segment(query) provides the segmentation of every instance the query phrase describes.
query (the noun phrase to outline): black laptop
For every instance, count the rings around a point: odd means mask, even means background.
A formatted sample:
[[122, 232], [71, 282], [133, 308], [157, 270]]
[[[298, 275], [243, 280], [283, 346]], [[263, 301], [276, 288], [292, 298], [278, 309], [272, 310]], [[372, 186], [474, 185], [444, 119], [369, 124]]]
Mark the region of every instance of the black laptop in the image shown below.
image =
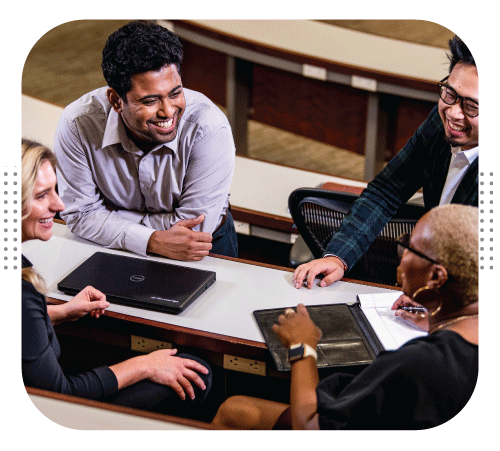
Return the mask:
[[216, 278], [215, 272], [150, 260], [119, 255], [102, 252], [96, 252], [88, 259], [57, 284], [58, 289], [64, 293], [74, 295], [90, 284], [105, 294], [109, 302], [146, 309], [176, 314], [181, 312], [215, 282]]

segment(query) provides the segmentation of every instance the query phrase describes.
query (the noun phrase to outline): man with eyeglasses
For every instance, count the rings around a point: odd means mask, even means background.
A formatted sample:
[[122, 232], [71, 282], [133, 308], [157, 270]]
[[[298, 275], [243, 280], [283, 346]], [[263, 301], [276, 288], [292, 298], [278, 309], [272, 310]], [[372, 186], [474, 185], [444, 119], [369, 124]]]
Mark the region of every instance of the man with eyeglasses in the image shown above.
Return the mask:
[[299, 266], [295, 271], [293, 279], [296, 289], [305, 285], [311, 289], [318, 273], [325, 275], [319, 286], [325, 287], [338, 280], [358, 261], [401, 205], [408, 201], [419, 189], [423, 188], [423, 197], [426, 210], [442, 204], [454, 203], [478, 206], [478, 137], [479, 133], [478, 104], [478, 73], [473, 56], [461, 39], [456, 36], [450, 41], [449, 76], [438, 83], [440, 99], [427, 118], [400, 152], [389, 162], [381, 173], [369, 184], [343, 221], [342, 225], [332, 238], [321, 258]]

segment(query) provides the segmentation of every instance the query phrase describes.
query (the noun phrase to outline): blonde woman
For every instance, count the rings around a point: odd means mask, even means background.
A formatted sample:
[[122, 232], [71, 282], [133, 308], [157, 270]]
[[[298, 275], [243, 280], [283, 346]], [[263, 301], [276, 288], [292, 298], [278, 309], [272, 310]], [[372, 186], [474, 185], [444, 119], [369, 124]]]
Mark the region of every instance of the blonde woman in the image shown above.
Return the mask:
[[[91, 287], [87, 287], [70, 301], [62, 306], [47, 306], [43, 280], [23, 255], [22, 267], [22, 372], [25, 385], [73, 395], [106, 401], [122, 405], [188, 417], [206, 397], [211, 387], [211, 373], [207, 364], [200, 359], [190, 356], [176, 356], [176, 350], [163, 350], [130, 359], [112, 366], [104, 366], [73, 376], [65, 375], [58, 362], [61, 351], [53, 326], [57, 322], [76, 319], [88, 313], [98, 318], [109, 305], [104, 294]], [[22, 241], [37, 239], [47, 241], [52, 237], [53, 218], [64, 206], [56, 191], [55, 157], [50, 150], [35, 142], [22, 140]]]

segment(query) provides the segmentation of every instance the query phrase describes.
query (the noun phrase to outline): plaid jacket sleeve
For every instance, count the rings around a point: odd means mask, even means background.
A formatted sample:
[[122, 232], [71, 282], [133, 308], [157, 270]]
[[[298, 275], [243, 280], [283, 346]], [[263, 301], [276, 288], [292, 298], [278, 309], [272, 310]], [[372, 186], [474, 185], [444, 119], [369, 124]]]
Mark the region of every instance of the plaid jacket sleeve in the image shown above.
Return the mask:
[[[426, 184], [426, 178], [435, 179], [444, 177], [441, 184], [441, 191], [445, 180], [451, 154], [449, 145], [445, 142], [443, 126], [436, 106], [400, 152], [392, 158], [381, 173], [368, 185], [345, 218], [337, 233], [333, 236], [324, 253], [339, 256], [351, 268], [368, 249], [370, 245], [401, 205]], [[434, 169], [429, 172], [428, 168], [430, 160]]]

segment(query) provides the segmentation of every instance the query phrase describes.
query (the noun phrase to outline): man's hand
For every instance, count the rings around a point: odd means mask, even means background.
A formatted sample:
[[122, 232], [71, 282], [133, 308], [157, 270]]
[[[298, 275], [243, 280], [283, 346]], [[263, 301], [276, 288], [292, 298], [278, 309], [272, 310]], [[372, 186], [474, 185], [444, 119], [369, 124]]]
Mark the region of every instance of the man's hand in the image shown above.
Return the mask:
[[272, 328], [284, 346], [289, 347], [294, 344], [302, 343], [306, 343], [314, 349], [316, 349], [318, 341], [321, 340], [322, 332], [313, 322], [310, 318], [306, 308], [303, 304], [298, 304], [296, 312], [291, 308], [289, 312], [278, 317], [278, 324], [274, 324]]
[[319, 274], [324, 274], [325, 276], [320, 283], [320, 287], [325, 287], [341, 279], [344, 275], [344, 265], [340, 259], [336, 257], [326, 257], [317, 259], [299, 266], [296, 269], [293, 276], [293, 281], [295, 288], [301, 288], [306, 280], [307, 288], [311, 289], [313, 285], [315, 277]]
[[167, 230], [153, 232], [148, 242], [147, 251], [153, 253], [171, 258], [171, 259], [187, 261], [199, 261], [209, 254], [212, 247], [212, 236], [208, 233], [190, 230], [204, 220], [204, 215], [197, 216], [197, 218], [179, 221]]
[[209, 370], [204, 366], [193, 360], [173, 356], [177, 353], [177, 349], [153, 351], [144, 358], [147, 359], [150, 372], [148, 379], [156, 383], [169, 386], [177, 393], [183, 401], [186, 397], [186, 393], [191, 399], [195, 399], [195, 394], [192, 384], [194, 383], [203, 390], [207, 388], [201, 378], [196, 372], [204, 374], [208, 374]]
[[54, 325], [58, 324], [64, 321], [74, 321], [88, 314], [96, 318], [103, 314], [105, 309], [109, 307], [109, 302], [106, 301], [106, 296], [98, 290], [90, 286], [85, 288], [69, 301], [63, 304], [48, 306], [48, 313], [51, 320]]
[[414, 313], [399, 309], [402, 307], [423, 307], [417, 303], [407, 296], [403, 294], [395, 301], [390, 310], [396, 310], [395, 315], [413, 324], [423, 330], [428, 331], [429, 329], [428, 316], [428, 312], [420, 313], [422, 312]]

